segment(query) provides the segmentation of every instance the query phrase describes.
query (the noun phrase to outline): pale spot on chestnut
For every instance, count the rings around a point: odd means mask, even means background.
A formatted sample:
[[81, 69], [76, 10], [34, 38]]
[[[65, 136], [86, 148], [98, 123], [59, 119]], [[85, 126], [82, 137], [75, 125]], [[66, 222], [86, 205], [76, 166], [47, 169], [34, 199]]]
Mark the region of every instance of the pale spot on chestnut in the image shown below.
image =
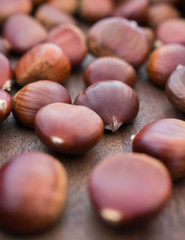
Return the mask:
[[6, 113], [7, 107], [7, 102], [5, 100], [1, 100], [0, 98], [0, 110], [4, 113]]
[[11, 80], [7, 80], [3, 86], [2, 89], [7, 91], [11, 91], [11, 85], [12, 81]]
[[65, 141], [63, 139], [55, 136], [52, 136], [51, 139], [52, 143], [56, 145], [60, 145]]
[[122, 122], [120, 123], [118, 122], [116, 117], [114, 116], [113, 115], [112, 122], [110, 125], [106, 125], [104, 128], [108, 130], [111, 130], [112, 132], [116, 132], [123, 123]]
[[115, 224], [120, 222], [122, 219], [122, 215], [119, 211], [112, 209], [103, 209], [100, 214], [102, 218], [108, 222], [115, 223]]
[[135, 137], [135, 135], [131, 135], [130, 139], [133, 141]]

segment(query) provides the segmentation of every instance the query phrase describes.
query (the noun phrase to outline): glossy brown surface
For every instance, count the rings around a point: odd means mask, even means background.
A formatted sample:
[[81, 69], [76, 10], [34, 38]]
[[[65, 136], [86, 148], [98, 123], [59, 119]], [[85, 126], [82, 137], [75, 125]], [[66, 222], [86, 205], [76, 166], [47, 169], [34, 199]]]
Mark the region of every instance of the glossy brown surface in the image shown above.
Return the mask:
[[168, 98], [169, 101], [176, 107], [180, 110], [180, 111], [185, 112], [185, 67], [181, 67], [183, 68], [178, 69], [172, 73], [167, 82], [166, 87], [166, 94]]
[[0, 89], [0, 123], [1, 123], [7, 118], [11, 111], [12, 107], [12, 97], [6, 92]]
[[149, 58], [147, 65], [147, 69], [148, 75], [150, 80], [156, 84], [162, 87], [165, 87], [167, 81], [171, 73], [176, 69], [179, 64], [185, 65], [185, 47], [181, 45], [177, 44], [169, 44], [158, 48], [152, 52]]
[[103, 134], [103, 123], [100, 117], [93, 111], [83, 106], [77, 106], [68, 104], [60, 103], [54, 103], [44, 107], [36, 114], [34, 127], [37, 135], [42, 142], [50, 148], [56, 151], [67, 154], [81, 154], [86, 152], [95, 146], [102, 136]]
[[42, 42], [46, 39], [47, 33], [44, 27], [35, 19], [30, 16], [23, 14], [18, 14], [9, 18], [4, 25], [3, 30], [3, 35], [7, 40], [10, 43], [11, 47], [15, 52], [22, 53], [28, 50], [34, 46]]
[[61, 25], [57, 27], [50, 31], [47, 38], [47, 42], [49, 42], [57, 45], [62, 49], [64, 53], [69, 59], [74, 67], [78, 65], [82, 62], [86, 55], [87, 51], [86, 40], [84, 35], [82, 31], [76, 26], [74, 26], [70, 24], [65, 24], [67, 25]]
[[[95, 55], [99, 57], [102, 56], [116, 56], [122, 58], [136, 67], [146, 60], [150, 50], [150, 43], [148, 38], [146, 34], [143, 29], [137, 26], [132, 22], [121, 18], [115, 17], [104, 19], [99, 21], [90, 28], [88, 35], [88, 42], [90, 51]], [[127, 38], [124, 36], [127, 35]]]
[[0, 53], [0, 89], [7, 90], [11, 91], [10, 85], [11, 87], [11, 81], [13, 76], [12, 71], [10, 64], [10, 63], [7, 57]]
[[0, 225], [10, 231], [20, 233], [31, 233], [43, 230], [54, 224], [61, 214], [65, 204], [67, 188], [67, 175], [65, 170], [61, 163], [54, 157], [44, 153], [35, 152], [33, 153], [26, 153], [20, 156], [18, 156], [10, 160], [0, 171], [0, 192], [1, 196], [0, 201]]
[[77, 9], [78, 5], [78, 1], [80, 0], [49, 0], [48, 3], [54, 6], [63, 11], [70, 13], [75, 13]]
[[51, 5], [47, 4], [42, 4], [37, 10], [35, 14], [36, 19], [41, 22], [46, 29], [50, 30], [58, 25], [63, 24], [69, 23], [71, 24], [75, 24], [77, 23], [75, 19], [70, 15], [64, 12], [63, 12], [57, 8]]
[[104, 81], [102, 82], [98, 82], [94, 84], [87, 88], [78, 95], [75, 100], [75, 105], [82, 105], [88, 107], [98, 113], [103, 120], [105, 129], [111, 130], [112, 132], [116, 132], [122, 124], [130, 123], [137, 115], [139, 110], [139, 101], [136, 93], [132, 89], [132, 88], [125, 84], [119, 81]]
[[136, 73], [133, 67], [125, 61], [118, 58], [112, 57], [103, 57], [95, 59], [91, 64], [90, 63], [87, 67], [84, 72], [84, 80], [87, 86], [91, 86], [90, 85], [99, 81], [112, 80], [118, 80], [123, 82], [127, 84], [132, 87], [134, 87], [136, 83], [137, 77]]
[[143, 154], [120, 154], [120, 155], [106, 157], [102, 162], [98, 164], [92, 172], [89, 182], [89, 191], [91, 200], [97, 212], [101, 217], [104, 220], [110, 224], [115, 225], [130, 225], [140, 223], [149, 219], [161, 211], [169, 200], [172, 189], [171, 179], [165, 166], [155, 159]]
[[36, 46], [29, 51], [24, 55], [21, 57], [17, 64], [15, 69], [16, 83], [21, 86], [23, 86], [29, 83], [34, 82], [38, 80], [45, 80], [45, 79], [61, 83], [63, 83], [70, 74], [71, 66], [70, 62], [68, 58], [59, 47], [53, 44], [47, 43], [43, 44], [41, 44]]
[[169, 170], [174, 179], [178, 179], [185, 176], [185, 147], [184, 149], [185, 141], [185, 122], [177, 119], [164, 119], [155, 121], [145, 126], [136, 136], [133, 141], [133, 151], [136, 152], [145, 153], [152, 156], [157, 158], [163, 162]]
[[156, 29], [156, 38], [162, 42], [163, 43], [168, 44], [172, 43], [176, 43], [180, 44], [185, 45], [185, 19], [169, 19], [164, 21], [160, 24], [158, 26]]
[[61, 85], [59, 83], [45, 80], [41, 80], [43, 81], [38, 81], [34, 83], [28, 84], [19, 91], [13, 98], [13, 114], [17, 121], [28, 127], [33, 127], [34, 119], [37, 112], [44, 106], [53, 103], [57, 102], [61, 102], [70, 104], [71, 100], [68, 91]]

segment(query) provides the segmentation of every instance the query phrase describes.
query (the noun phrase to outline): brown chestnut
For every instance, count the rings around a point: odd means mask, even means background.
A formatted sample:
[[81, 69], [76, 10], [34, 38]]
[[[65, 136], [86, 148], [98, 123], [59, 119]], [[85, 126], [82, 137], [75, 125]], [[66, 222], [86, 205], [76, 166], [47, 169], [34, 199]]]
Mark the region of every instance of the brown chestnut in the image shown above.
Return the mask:
[[42, 4], [37, 10], [35, 14], [36, 19], [43, 24], [46, 29], [49, 30], [50, 30], [58, 25], [63, 24], [69, 23], [71, 24], [75, 24], [77, 23], [75, 19], [73, 17], [66, 13], [61, 11], [57, 8], [51, 5], [47, 4]]
[[156, 29], [156, 39], [161, 41], [162, 43], [167, 44], [176, 43], [180, 44], [185, 45], [185, 20], [183, 19], [168, 19], [159, 24]]
[[33, 127], [34, 119], [36, 114], [42, 107], [51, 103], [60, 102], [69, 103], [70, 105], [71, 101], [70, 96], [67, 90], [61, 85], [59, 83], [45, 80], [41, 80], [33, 83], [28, 84], [19, 91], [16, 94], [13, 98], [13, 114], [17, 121], [24, 125], [29, 127]]
[[100, 19], [110, 16], [114, 8], [114, 4], [113, 4], [112, 0], [100, 0], [102, 1], [96, 0], [80, 0], [79, 3], [79, 13], [82, 18], [88, 21], [93, 22], [94, 22]]
[[137, 95], [132, 88], [125, 84], [119, 81], [102, 81], [94, 84], [89, 87], [80, 93], [76, 98], [74, 104], [79, 105], [83, 105], [93, 110], [100, 115], [104, 123], [104, 128], [112, 131], [112, 132], [116, 132], [122, 124], [128, 123], [134, 119], [137, 115], [139, 110], [139, 101]]
[[141, 25], [145, 23], [146, 21], [146, 15], [148, 7], [148, 1], [146, 0], [126, 0], [128, 1], [123, 1], [123, 3], [118, 6], [113, 12], [113, 16], [121, 17], [136, 21], [137, 23]]
[[176, 7], [172, 5], [167, 3], [162, 2], [160, 3], [154, 4], [148, 7], [147, 16], [147, 22], [150, 27], [155, 28], [162, 22], [165, 20], [169, 19], [176, 18], [180, 17], [180, 13]]
[[59, 9], [68, 13], [72, 14], [76, 12], [78, 5], [78, 1], [80, 0], [49, 0], [48, 3], [53, 6], [57, 7]]
[[62, 103], [54, 103], [44, 107], [40, 109], [36, 115], [34, 125], [36, 134], [45, 145], [54, 150], [60, 152], [67, 154], [81, 154], [86, 152], [92, 148], [100, 139], [103, 134], [103, 122], [99, 116], [95, 112], [88, 108], [83, 106], [78, 106]]
[[114, 225], [121, 225], [126, 226], [140, 223], [146, 221], [160, 212], [165, 206], [169, 200], [172, 190], [172, 185], [170, 176], [165, 166], [156, 159], [143, 154], [121, 154], [119, 155], [107, 157], [98, 164], [92, 172], [89, 181], [89, 190], [90, 198], [95, 209], [102, 219], [108, 223]]
[[0, 123], [1, 123], [7, 118], [11, 111], [12, 107], [12, 97], [6, 92], [0, 89]]
[[13, 75], [12, 72], [11, 66], [9, 61], [7, 57], [0, 53], [0, 89], [6, 90], [9, 91], [11, 90], [11, 83], [12, 79], [11, 81]]
[[143, 63], [146, 59], [149, 53], [151, 46], [150, 42], [147, 35], [144, 30], [131, 21], [122, 18], [114, 17], [109, 18], [105, 19], [99, 21], [90, 28], [88, 35], [88, 41], [90, 50], [94, 55], [98, 56], [116, 56], [121, 58], [132, 64], [132, 65], [136, 67]]
[[136, 83], [137, 77], [135, 70], [130, 64], [123, 60], [115, 57], [101, 57], [96, 59], [88, 65], [84, 72], [84, 80], [87, 86], [89, 86], [96, 82], [101, 81], [112, 80], [112, 79], [121, 81], [127, 84], [132, 87], [134, 87]]
[[24, 55], [20, 58], [15, 68], [16, 82], [18, 85], [23, 86], [29, 83], [34, 82], [38, 80], [45, 80], [45, 79], [61, 83], [63, 83], [69, 75], [70, 74], [71, 66], [70, 62], [68, 58], [59, 47], [53, 44], [49, 43], [45, 43], [36, 46], [30, 50]]
[[178, 179], [185, 176], [185, 147], [184, 149], [185, 143], [185, 122], [181, 120], [175, 119], [161, 119], [163, 120], [158, 120], [151, 123], [145, 126], [135, 137], [133, 141], [133, 151], [136, 152], [145, 153], [152, 156], [157, 158], [163, 162], [166, 166], [174, 179]]
[[166, 94], [168, 98], [169, 101], [176, 107], [180, 110], [180, 111], [185, 112], [185, 67], [183, 66], [179, 67], [170, 75], [170, 76], [167, 82], [166, 87]]
[[82, 31], [76, 26], [70, 24], [66, 24], [64, 25], [60, 25], [56, 27], [50, 31], [47, 38], [47, 42], [49, 42], [57, 45], [63, 50], [64, 54], [68, 57], [71, 62], [72, 66], [74, 67], [78, 65], [82, 62], [86, 55], [87, 51], [86, 40], [84, 35]]
[[151, 81], [156, 84], [160, 86], [165, 87], [167, 81], [171, 73], [176, 69], [179, 64], [185, 65], [185, 47], [179, 44], [168, 44], [160, 47], [154, 50], [151, 54], [147, 65], [147, 69], [148, 75]]
[[13, 50], [18, 53], [22, 53], [28, 50], [34, 46], [42, 42], [46, 39], [47, 33], [44, 27], [35, 19], [30, 16], [23, 14], [18, 14], [9, 18], [4, 25], [3, 31], [3, 35], [7, 40], [10, 44], [12, 49]]
[[0, 225], [7, 230], [17, 233], [22, 234], [34, 233], [46, 229], [55, 223], [60, 216], [65, 204], [67, 188], [67, 174], [62, 164], [55, 158], [45, 153], [33, 152], [25, 153], [19, 156], [13, 158], [0, 169]]

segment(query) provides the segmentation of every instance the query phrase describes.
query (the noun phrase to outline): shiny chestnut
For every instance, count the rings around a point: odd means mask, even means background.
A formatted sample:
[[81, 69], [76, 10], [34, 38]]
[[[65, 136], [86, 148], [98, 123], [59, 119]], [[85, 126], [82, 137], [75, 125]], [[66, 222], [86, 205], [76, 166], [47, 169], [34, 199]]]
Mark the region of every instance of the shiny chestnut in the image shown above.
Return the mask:
[[10, 63], [7, 57], [0, 53], [0, 89], [1, 89], [9, 91], [11, 90], [11, 83], [13, 75]]
[[12, 97], [6, 92], [0, 89], [0, 123], [1, 123], [7, 118], [10, 113], [12, 109]]

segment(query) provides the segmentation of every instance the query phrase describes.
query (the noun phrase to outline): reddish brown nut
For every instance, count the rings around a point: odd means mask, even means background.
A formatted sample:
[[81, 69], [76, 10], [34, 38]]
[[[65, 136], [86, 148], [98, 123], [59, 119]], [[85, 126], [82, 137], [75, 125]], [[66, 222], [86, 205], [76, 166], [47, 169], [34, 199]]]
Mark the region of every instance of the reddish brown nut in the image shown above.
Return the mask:
[[62, 164], [55, 158], [45, 153], [33, 152], [25, 153], [19, 156], [13, 158], [5, 165], [0, 170], [0, 225], [7, 230], [17, 233], [22, 234], [34, 233], [46, 229], [52, 225], [57, 221], [61, 214], [65, 205], [67, 188], [67, 174]]
[[127, 84], [133, 88], [136, 83], [137, 77], [136, 73], [134, 69], [130, 64], [123, 60], [118, 58], [112, 57], [101, 57], [96, 59], [91, 63], [88, 66], [85, 70], [84, 75], [84, 80], [87, 86], [89, 86], [99, 81], [101, 81], [112, 80], [112, 79], [121, 81]]
[[147, 13], [147, 22], [150, 27], [155, 28], [162, 22], [168, 19], [176, 18], [180, 17], [180, 13], [177, 8], [176, 9], [173, 5], [166, 3], [162, 3], [164, 2], [160, 3], [159, 3], [149, 6]]
[[28, 50], [39, 43], [44, 41], [46, 39], [47, 33], [44, 27], [35, 19], [30, 16], [22, 14], [18, 14], [13, 16], [8, 19], [4, 26], [3, 33], [4, 38], [6, 38], [10, 44], [12, 49], [13, 50], [19, 53], [22, 53]]
[[126, 226], [140, 223], [151, 218], [160, 212], [165, 206], [169, 200], [172, 190], [172, 183], [168, 172], [164, 165], [156, 159], [143, 154], [121, 154], [119, 155], [107, 157], [97, 165], [91, 174], [89, 182], [89, 190], [90, 198], [95, 209], [102, 219], [108, 223], [114, 225], [121, 225]]
[[56, 7], [63, 11], [67, 12], [68, 13], [75, 13], [77, 9], [78, 5], [78, 0], [49, 0], [49, 2], [47, 3], [51, 4], [51, 5]]
[[148, 6], [148, 1], [146, 0], [126, 0], [128, 1], [123, 1], [123, 3], [116, 8], [113, 12], [113, 16], [121, 17], [136, 21], [137, 23], [141, 25], [145, 23], [146, 21], [146, 17]]
[[134, 119], [137, 115], [139, 110], [139, 101], [137, 95], [132, 88], [125, 84], [119, 81], [106, 81], [102, 82], [98, 82], [92, 85], [85, 90], [80, 93], [76, 98], [74, 104], [79, 105], [83, 105], [93, 110], [100, 115], [104, 123], [104, 128], [112, 131], [112, 132], [116, 132], [122, 124], [128, 123]]
[[185, 20], [183, 19], [168, 19], [159, 24], [157, 28], [156, 29], [156, 39], [160, 41], [165, 44], [176, 43], [180, 44], [185, 45]]
[[63, 83], [66, 79], [69, 76], [71, 67], [69, 59], [66, 56], [61, 49], [57, 46], [53, 44], [47, 43], [43, 44], [40, 44], [33, 48], [24, 55], [21, 57], [16, 66], [15, 72], [16, 78], [16, 82], [18, 85], [23, 86], [29, 83], [34, 82], [38, 80], [43, 80], [47, 79], [53, 81], [61, 83]]
[[169, 78], [166, 85], [166, 94], [168, 98], [169, 101], [176, 107], [180, 110], [180, 111], [185, 112], [185, 67], [180, 65], [177, 69], [177, 70], [172, 73]]
[[31, 0], [0, 0], [0, 23], [1, 23], [8, 19], [9, 17], [18, 13], [23, 13], [27, 14], [31, 12], [32, 8], [32, 5]]
[[6, 56], [4, 56], [4, 55], [0, 53], [0, 89], [6, 90], [9, 91], [11, 90], [11, 80], [13, 75], [12, 72], [10, 63]]
[[166, 166], [174, 179], [178, 179], [185, 176], [185, 147], [184, 149], [185, 143], [185, 122], [181, 120], [175, 119], [161, 119], [163, 120], [158, 120], [151, 123], [145, 126], [135, 137], [133, 141], [133, 151], [136, 152], [145, 153], [152, 156], [157, 158], [163, 162]]
[[2, 54], [7, 56], [9, 53], [9, 51], [11, 47], [8, 41], [5, 39], [1, 37], [0, 38], [0, 53], [2, 53]]
[[1, 123], [7, 118], [11, 111], [12, 107], [12, 97], [6, 92], [0, 89], [0, 123]]
[[45, 145], [54, 150], [60, 152], [67, 154], [81, 154], [86, 152], [95, 146], [102, 136], [103, 134], [103, 123], [100, 117], [95, 112], [90, 109], [83, 106], [78, 106], [62, 103], [54, 103], [44, 107], [40, 109], [36, 115], [34, 125], [36, 134]]
[[98, 22], [93, 26], [91, 28], [88, 34], [88, 41], [90, 50], [94, 55], [98, 56], [116, 56], [121, 58], [125, 60], [135, 66], [138, 66], [145, 61], [149, 53], [151, 45], [148, 39], [148, 36], [143, 29], [138, 26], [134, 23], [125, 19], [120, 18], [116, 17], [113, 17], [102, 20]]
[[82, 31], [76, 26], [70, 24], [66, 24], [64, 25], [60, 25], [49, 32], [47, 39], [47, 43], [48, 42], [58, 45], [63, 51], [70, 60], [73, 67], [77, 66], [78, 65], [82, 62], [86, 55], [87, 51], [86, 40], [84, 35]]
[[29, 127], [33, 127], [34, 119], [37, 112], [44, 106], [53, 103], [57, 102], [61, 102], [70, 104], [71, 102], [70, 96], [68, 92], [63, 86], [58, 83], [50, 81], [44, 80], [40, 81], [38, 81], [27, 85], [24, 87], [18, 92], [16, 94], [13, 98], [13, 114], [17, 121], [24, 125]]
[[61, 24], [67, 24], [65, 23], [75, 24], [77, 23], [75, 19], [73, 17], [66, 13], [61, 11], [57, 8], [51, 5], [47, 4], [42, 4], [37, 10], [35, 15], [36, 19], [42, 23], [46, 29], [50, 30], [55, 27]]
[[79, 7], [79, 13], [82, 18], [88, 21], [94, 22], [100, 19], [110, 16], [114, 8], [114, 4], [113, 4], [112, 0], [100, 0], [102, 1], [96, 0], [80, 0]]
[[176, 69], [179, 64], [185, 65], [185, 47], [181, 45], [177, 44], [168, 44], [170, 45], [165, 45], [158, 48], [159, 49], [154, 50], [150, 56], [147, 66], [147, 69], [148, 75], [151, 81], [160, 86], [164, 87], [171, 73]]

